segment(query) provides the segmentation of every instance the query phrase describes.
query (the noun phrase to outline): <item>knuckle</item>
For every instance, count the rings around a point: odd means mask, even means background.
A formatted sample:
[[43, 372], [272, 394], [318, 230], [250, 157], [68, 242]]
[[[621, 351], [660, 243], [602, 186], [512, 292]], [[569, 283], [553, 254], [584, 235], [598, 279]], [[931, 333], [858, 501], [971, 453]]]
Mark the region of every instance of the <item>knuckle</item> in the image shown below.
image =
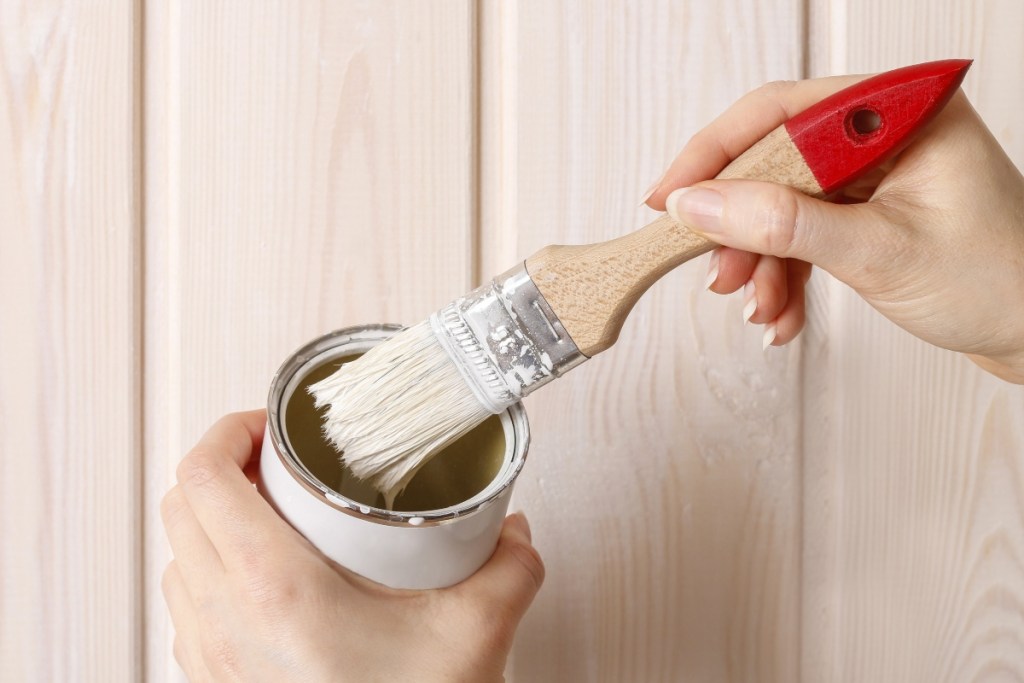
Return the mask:
[[237, 411], [222, 415], [215, 424], [215, 427], [222, 427], [227, 426], [233, 428], [243, 425], [245, 413], [241, 411]]
[[246, 412], [234, 412], [221, 416], [210, 429], [209, 434], [217, 434], [219, 438], [231, 441], [245, 439], [249, 439], [248, 430], [246, 426]]
[[233, 643], [228, 638], [205, 639], [202, 648], [202, 654], [204, 662], [211, 671], [227, 674], [233, 674], [238, 671], [238, 655]]
[[212, 673], [231, 678], [236, 678], [239, 671], [240, 656], [235, 640], [225, 628], [218, 622], [207, 617], [201, 620], [201, 641], [199, 649], [203, 662], [208, 670]]
[[171, 528], [186, 510], [188, 506], [187, 502], [179, 486], [174, 486], [163, 497], [160, 504], [160, 510], [161, 518], [165, 528]]
[[303, 589], [302, 584], [287, 573], [278, 572], [273, 568], [262, 564], [258, 566], [251, 566], [244, 580], [240, 582], [240, 589], [244, 600], [260, 612], [266, 615], [275, 615], [283, 609], [288, 609], [301, 602]]
[[768, 82], [749, 92], [745, 97], [752, 106], [760, 110], [769, 109], [774, 110], [783, 120], [793, 115], [789, 102], [793, 88], [797, 85], [797, 81], [789, 80], [777, 80]]
[[692, 135], [684, 148], [684, 152], [690, 152], [710, 147], [714, 147], [719, 145], [719, 141], [718, 137], [710, 127], [705, 127]]
[[216, 453], [206, 448], [198, 447], [187, 454], [178, 465], [176, 473], [178, 484], [199, 487], [217, 479], [223, 470], [222, 458], [218, 457]]
[[797, 241], [801, 220], [799, 204], [793, 194], [780, 187], [763, 192], [755, 203], [752, 219], [756, 233], [759, 237], [760, 249], [763, 253], [779, 256], [790, 256]]
[[240, 578], [240, 585], [245, 585], [249, 582], [258, 583], [266, 583], [272, 585], [291, 580], [292, 572], [281, 566], [283, 562], [279, 560], [275, 560], [266, 539], [259, 537], [237, 537], [232, 544], [231, 552], [233, 563], [236, 567]]
[[173, 646], [172, 650], [174, 658], [183, 669], [186, 669], [186, 664], [185, 649], [180, 636], [176, 634], [173, 641]]
[[546, 572], [544, 563], [538, 551], [532, 545], [524, 543], [516, 543], [510, 549], [513, 555], [523, 567], [534, 582], [537, 589], [541, 587], [545, 578]]
[[774, 101], [778, 101], [782, 97], [788, 93], [795, 85], [797, 81], [791, 80], [775, 80], [764, 83], [752, 92], [761, 97], [765, 97]]
[[790, 80], [773, 80], [762, 84], [747, 91], [736, 104], [742, 103], [743, 108], [752, 107], [764, 107], [765, 103], [782, 106], [789, 92], [797, 82]]
[[162, 593], [165, 597], [165, 600], [170, 594], [175, 572], [173, 560], [163, 571], [160, 584]]

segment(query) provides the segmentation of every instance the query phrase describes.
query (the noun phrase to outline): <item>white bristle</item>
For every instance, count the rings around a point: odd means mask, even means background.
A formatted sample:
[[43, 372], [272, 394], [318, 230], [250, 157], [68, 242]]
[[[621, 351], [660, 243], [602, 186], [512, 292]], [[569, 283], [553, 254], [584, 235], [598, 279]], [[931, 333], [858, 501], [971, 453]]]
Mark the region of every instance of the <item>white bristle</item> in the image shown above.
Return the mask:
[[329, 377], [309, 387], [317, 408], [328, 406], [325, 416], [324, 433], [356, 476], [366, 480], [392, 500], [433, 453], [483, 421], [490, 413], [479, 401], [437, 339], [429, 322], [425, 321], [403, 331], [352, 362], [345, 364]]

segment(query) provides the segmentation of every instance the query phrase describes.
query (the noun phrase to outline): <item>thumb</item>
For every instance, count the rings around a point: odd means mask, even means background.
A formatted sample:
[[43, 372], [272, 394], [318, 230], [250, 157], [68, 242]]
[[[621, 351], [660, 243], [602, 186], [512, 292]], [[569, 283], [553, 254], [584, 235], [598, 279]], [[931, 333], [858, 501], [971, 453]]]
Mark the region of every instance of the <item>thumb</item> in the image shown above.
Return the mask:
[[891, 252], [895, 243], [903, 234], [892, 224], [888, 208], [876, 202], [857, 204], [834, 204], [808, 196], [790, 187], [773, 183], [744, 180], [712, 180], [674, 191], [666, 200], [666, 208], [673, 219], [705, 235], [719, 244], [746, 251], [812, 262], [851, 284], [861, 276], [866, 265]]
[[462, 584], [463, 589], [472, 594], [490, 610], [508, 614], [517, 624], [533, 600], [544, 580], [545, 568], [539, 554], [532, 545], [529, 525], [524, 514], [520, 512], [506, 517], [495, 552], [484, 566]]

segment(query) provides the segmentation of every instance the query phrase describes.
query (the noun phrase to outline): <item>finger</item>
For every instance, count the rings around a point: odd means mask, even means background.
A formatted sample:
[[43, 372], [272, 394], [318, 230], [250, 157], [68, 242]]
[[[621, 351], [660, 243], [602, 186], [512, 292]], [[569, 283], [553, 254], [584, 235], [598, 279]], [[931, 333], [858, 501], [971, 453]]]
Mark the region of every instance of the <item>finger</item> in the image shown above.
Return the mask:
[[261, 447], [266, 425], [266, 410], [260, 409], [229, 414], [221, 418], [203, 435], [193, 451], [202, 448], [216, 448], [223, 451], [236, 465], [238, 469], [244, 469], [252, 459], [256, 458]]
[[717, 264], [717, 274], [715, 279], [706, 287], [717, 294], [726, 294], [734, 292], [745, 284], [750, 278], [759, 259], [760, 255], [746, 251], [733, 249], [728, 247], [718, 247], [714, 252], [719, 254]]
[[862, 76], [844, 76], [793, 82], [779, 82], [769, 83], [749, 93], [740, 99], [709, 125], [694, 135], [675, 159], [646, 201], [652, 209], [664, 210], [666, 198], [671, 191], [715, 176], [730, 162], [775, 128], [805, 109], [829, 95], [866, 77]]
[[745, 288], [744, 317], [746, 321], [761, 324], [767, 323], [775, 319], [785, 306], [788, 297], [787, 280], [787, 261], [773, 256], [761, 256]]
[[209, 680], [201, 654], [199, 636], [198, 623], [194, 604], [177, 562], [172, 561], [165, 570], [161, 582], [161, 589], [170, 614], [175, 634], [173, 650], [175, 659], [190, 681]]
[[195, 606], [190, 592], [181, 573], [179, 564], [175, 561], [171, 561], [164, 571], [161, 581], [161, 589], [171, 617], [175, 632], [181, 639], [183, 643], [187, 643], [198, 634]]
[[261, 567], [272, 554], [267, 551], [290, 528], [273, 510], [251, 484], [242, 469], [249, 460], [253, 451], [260, 447], [265, 416], [262, 411], [230, 415], [217, 422], [182, 461], [177, 469], [178, 480], [191, 509], [216, 550], [227, 570]]
[[804, 326], [806, 317], [806, 305], [805, 296], [806, 284], [810, 275], [810, 265], [799, 261], [789, 261], [787, 272], [787, 287], [789, 295], [785, 306], [774, 321], [774, 338], [770, 343], [777, 346], [785, 345], [797, 337]]
[[527, 520], [521, 512], [506, 517], [496, 549], [486, 564], [471, 577], [458, 586], [460, 590], [476, 595], [476, 601], [491, 611], [508, 614], [517, 624], [533, 600], [543, 582], [545, 573], [543, 562], [531, 542], [531, 534]]
[[223, 574], [224, 567], [220, 557], [192, 510], [180, 486], [174, 486], [162, 499], [160, 509], [163, 522], [178, 568], [192, 595], [201, 595], [211, 590]]
[[894, 210], [876, 201], [859, 204], [837, 205], [807, 196], [791, 188], [773, 183], [739, 180], [710, 180], [691, 187], [675, 191], [668, 201], [668, 209], [674, 218], [723, 245], [767, 255], [804, 260], [820, 266], [854, 287], [863, 280], [866, 271], [864, 264], [877, 262], [898, 251], [909, 233], [897, 226], [890, 216]]

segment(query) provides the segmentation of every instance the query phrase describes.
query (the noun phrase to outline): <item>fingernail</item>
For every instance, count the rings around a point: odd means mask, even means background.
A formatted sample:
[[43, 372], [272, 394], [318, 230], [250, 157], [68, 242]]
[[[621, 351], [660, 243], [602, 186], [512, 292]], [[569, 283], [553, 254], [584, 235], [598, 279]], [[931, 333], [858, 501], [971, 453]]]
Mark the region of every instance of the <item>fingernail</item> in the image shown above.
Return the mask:
[[532, 534], [530, 526], [524, 511], [518, 511], [510, 515], [510, 523], [516, 526], [521, 532], [525, 534], [528, 539], [532, 541]]
[[720, 253], [718, 249], [714, 249], [711, 253], [709, 263], [707, 276], [704, 282], [704, 289], [709, 290], [716, 280], [719, 274], [719, 267]]
[[640, 206], [644, 205], [653, 194], [654, 194], [664, 181], [665, 176], [664, 174], [659, 178], [647, 189], [639, 203]]
[[718, 233], [720, 229], [720, 220], [723, 210], [723, 199], [721, 194], [712, 190], [701, 187], [691, 187], [674, 190], [666, 199], [666, 209], [672, 218], [678, 223], [684, 224], [708, 235], [712, 235]]
[[774, 321], [765, 325], [762, 343], [762, 351], [766, 350], [773, 342], [777, 335], [777, 326]]
[[749, 323], [750, 319], [756, 310], [757, 306], [757, 302], [755, 288], [755, 284], [751, 278], [744, 286], [744, 298], [745, 304], [742, 312], [744, 324]]

